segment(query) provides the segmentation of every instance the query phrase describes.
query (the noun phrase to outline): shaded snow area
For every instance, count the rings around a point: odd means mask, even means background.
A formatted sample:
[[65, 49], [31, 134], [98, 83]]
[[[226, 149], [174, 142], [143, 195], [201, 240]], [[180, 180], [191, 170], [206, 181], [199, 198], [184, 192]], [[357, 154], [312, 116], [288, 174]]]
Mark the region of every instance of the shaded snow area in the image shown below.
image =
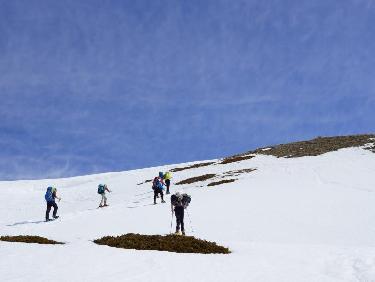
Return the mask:
[[[30, 181], [0, 182], [1, 203], [0, 210], [0, 235], [36, 235], [67, 243], [63, 245], [46, 245], [0, 242], [0, 281], [343, 281], [375, 281], [375, 155], [370, 151], [359, 148], [348, 148], [318, 156], [285, 159], [259, 155], [253, 158], [227, 164], [214, 163], [206, 166], [198, 166], [173, 173], [171, 191], [179, 190], [192, 195], [192, 201], [185, 216], [186, 234], [215, 242], [230, 249], [233, 253], [225, 255], [181, 254], [168, 252], [128, 250], [96, 245], [91, 241], [106, 235], [117, 235], [129, 233], [154, 234], [169, 234], [171, 230], [170, 197], [166, 196], [166, 204], [153, 205], [153, 196], [149, 180], [159, 172], [195, 164], [192, 163], [115, 173], [110, 173], [65, 179]], [[45, 204], [44, 195], [47, 185], [56, 186], [62, 199], [59, 205], [59, 220], [44, 223]], [[109, 208], [96, 209], [100, 200], [96, 190], [99, 183], [106, 183], [113, 192], [108, 195]], [[215, 174], [214, 178], [183, 185], [173, 185], [183, 180], [207, 174]], [[207, 184], [228, 179], [236, 181], [213, 186]]]

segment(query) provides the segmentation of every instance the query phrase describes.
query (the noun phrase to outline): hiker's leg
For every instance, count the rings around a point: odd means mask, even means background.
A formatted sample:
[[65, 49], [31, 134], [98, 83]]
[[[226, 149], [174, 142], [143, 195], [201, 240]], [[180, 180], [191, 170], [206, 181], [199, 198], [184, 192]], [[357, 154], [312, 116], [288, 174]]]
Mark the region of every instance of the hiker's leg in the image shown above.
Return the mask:
[[181, 223], [181, 230], [184, 234], [184, 229], [185, 231], [184, 226], [184, 208], [182, 208], [181, 211], [181, 215], [180, 219]]
[[45, 218], [47, 221], [49, 219], [49, 215], [51, 208], [52, 204], [51, 206], [51, 203], [47, 203], [47, 206]]
[[52, 205], [54, 209], [53, 212], [53, 217], [56, 217], [57, 212], [58, 208], [57, 204], [54, 202], [53, 201]]
[[107, 203], [107, 198], [104, 192], [102, 195], [103, 196], [104, 204], [105, 206]]
[[177, 212], [176, 215], [176, 233], [179, 232], [180, 228], [180, 219], [177, 215]]
[[155, 188], [154, 193], [154, 204], [156, 204], [156, 200], [158, 193], [158, 192]]
[[170, 180], [169, 179], [165, 179], [167, 180], [165, 181], [167, 189], [166, 194], [169, 194], [170, 193], [169, 189], [170, 185]]
[[181, 207], [177, 207], [175, 208], [176, 224], [176, 231], [177, 233], [180, 229], [181, 221]]
[[164, 196], [163, 191], [164, 190], [160, 190], [161, 200], [164, 201], [163, 196]]

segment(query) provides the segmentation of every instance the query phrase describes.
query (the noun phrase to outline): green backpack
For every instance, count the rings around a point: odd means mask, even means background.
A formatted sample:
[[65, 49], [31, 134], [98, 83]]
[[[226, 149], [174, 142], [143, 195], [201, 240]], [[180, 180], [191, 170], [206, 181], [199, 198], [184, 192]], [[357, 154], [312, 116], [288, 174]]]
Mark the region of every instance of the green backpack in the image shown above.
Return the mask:
[[98, 194], [103, 194], [105, 191], [105, 185], [101, 184], [99, 184], [98, 187]]

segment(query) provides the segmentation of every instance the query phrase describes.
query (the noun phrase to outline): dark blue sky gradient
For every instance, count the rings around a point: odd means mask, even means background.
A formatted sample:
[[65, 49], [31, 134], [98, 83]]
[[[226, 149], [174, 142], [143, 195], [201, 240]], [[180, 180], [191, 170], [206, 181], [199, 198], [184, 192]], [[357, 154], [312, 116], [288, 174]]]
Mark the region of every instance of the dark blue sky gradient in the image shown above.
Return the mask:
[[375, 82], [375, 3], [371, 1], [331, 1], [327, 0], [305, 1], [209, 1], [203, 0], [175, 1], [36, 1], [0, 0], [0, 179], [13, 179], [59, 177], [123, 170], [220, 157], [267, 145], [322, 136], [374, 132]]

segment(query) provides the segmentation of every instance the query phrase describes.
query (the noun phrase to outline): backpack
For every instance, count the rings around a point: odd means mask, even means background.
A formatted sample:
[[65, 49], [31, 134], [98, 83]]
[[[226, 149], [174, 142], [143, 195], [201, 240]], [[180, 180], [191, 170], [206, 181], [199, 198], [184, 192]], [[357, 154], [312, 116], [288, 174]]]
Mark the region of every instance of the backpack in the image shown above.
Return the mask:
[[179, 200], [177, 196], [174, 193], [171, 197], [171, 204], [174, 206], [182, 206], [186, 209], [191, 201], [191, 196], [186, 194], [182, 194], [182, 200]]
[[105, 193], [105, 185], [101, 184], [99, 184], [98, 187], [98, 194], [102, 194]]
[[54, 200], [52, 191], [52, 187], [48, 187], [46, 192], [45, 195], [45, 200], [48, 202], [53, 202]]
[[164, 175], [164, 179], [168, 180], [169, 178], [169, 181], [172, 177], [171, 178], [171, 173], [170, 172], [166, 172]]
[[152, 189], [154, 190], [156, 189], [163, 190], [163, 185], [159, 179], [159, 177], [155, 177], [153, 181], [153, 184]]
[[182, 205], [183, 203], [184, 208], [187, 208], [191, 201], [191, 196], [187, 194], [183, 194], [182, 197], [183, 195], [182, 201]]

